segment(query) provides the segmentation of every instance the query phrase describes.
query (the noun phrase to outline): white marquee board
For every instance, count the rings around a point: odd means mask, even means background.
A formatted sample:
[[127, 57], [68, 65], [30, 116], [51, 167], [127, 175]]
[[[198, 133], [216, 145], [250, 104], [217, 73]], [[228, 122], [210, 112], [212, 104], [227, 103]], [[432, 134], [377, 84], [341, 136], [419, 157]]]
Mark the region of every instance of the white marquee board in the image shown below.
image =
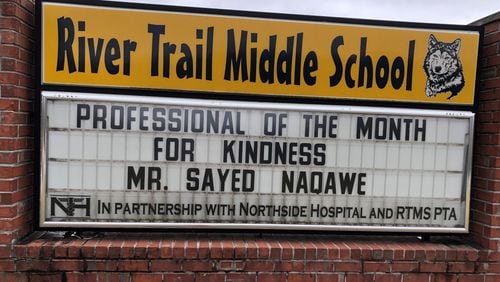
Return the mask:
[[323, 105], [143, 97], [117, 95], [66, 93], [44, 91], [42, 95], [41, 227], [62, 227], [227, 228], [397, 231], [408, 232], [467, 232], [473, 120], [474, 114], [469, 112]]

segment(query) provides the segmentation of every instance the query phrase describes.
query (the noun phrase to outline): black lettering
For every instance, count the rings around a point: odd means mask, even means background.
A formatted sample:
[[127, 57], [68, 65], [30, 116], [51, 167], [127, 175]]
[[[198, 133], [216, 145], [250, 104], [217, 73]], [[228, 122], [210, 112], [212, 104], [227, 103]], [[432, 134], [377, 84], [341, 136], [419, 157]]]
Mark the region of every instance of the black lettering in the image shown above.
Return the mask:
[[366, 74], [367, 83], [366, 88], [371, 88], [372, 86], [373, 74], [373, 68], [372, 61], [371, 57], [366, 55], [366, 51], [367, 39], [366, 37], [362, 37], [361, 39], [360, 54], [359, 71], [358, 78], [358, 87], [364, 86], [365, 72], [366, 69], [367, 75]]
[[314, 85], [316, 82], [316, 77], [312, 75], [312, 73], [318, 70], [318, 61], [316, 53], [311, 51], [306, 56], [304, 63], [303, 70], [305, 83], [308, 85]]
[[159, 42], [160, 34], [165, 34], [165, 27], [164, 25], [160, 25], [148, 24], [148, 33], [152, 33], [152, 40], [151, 47], [152, 45], [151, 62], [151, 76], [158, 76], [159, 53]]
[[229, 29], [227, 32], [227, 48], [225, 69], [224, 80], [231, 80], [231, 73], [234, 73], [233, 78], [235, 80], [239, 80], [239, 75], [241, 70], [242, 81], [248, 80], [247, 61], [246, 49], [247, 47], [247, 31], [241, 30], [240, 43], [238, 52], [236, 52], [235, 38], [234, 33], [234, 29]]
[[106, 129], [106, 123], [107, 109], [105, 105], [94, 105], [93, 114], [93, 128], [96, 129], [98, 128], [98, 123], [101, 122], [101, 129]]
[[106, 46], [105, 53], [105, 66], [107, 71], [111, 74], [117, 74], [119, 71], [119, 65], [113, 63], [114, 61], [119, 59], [121, 57], [120, 52], [120, 46], [118, 42], [115, 38], [111, 38], [113, 39], [110, 39]]
[[406, 90], [411, 91], [412, 89], [412, 82], [413, 64], [414, 56], [415, 40], [412, 40], [409, 42], [408, 57], [407, 73]]
[[124, 107], [122, 106], [111, 106], [111, 121], [110, 128], [113, 129], [123, 129], [124, 125]]
[[273, 35], [269, 37], [269, 48], [263, 50], [260, 58], [259, 65], [259, 72], [261, 81], [265, 83], [274, 84], [274, 70], [275, 54], [277, 35]]
[[153, 108], [153, 113], [152, 120], [154, 121], [152, 125], [153, 130], [158, 131], [164, 131], [165, 129], [165, 120], [166, 110], [163, 108]]
[[277, 61], [277, 75], [278, 83], [284, 84], [282, 83], [291, 84], [291, 79], [292, 61], [294, 42], [294, 36], [289, 36], [291, 37], [287, 37], [287, 46], [286, 50], [283, 50], [279, 53]]
[[367, 136], [368, 139], [372, 139], [372, 123], [373, 119], [372, 117], [368, 117], [365, 124], [364, 120], [363, 122], [363, 117], [357, 117], [356, 136], [357, 139], [360, 139], [362, 135], [363, 137], [366, 136]]
[[381, 56], [377, 62], [375, 74], [376, 74], [376, 82], [377, 86], [381, 89], [385, 87], [388, 81], [389, 75], [389, 65], [388, 58], [385, 56]]
[[57, 21], [58, 25], [58, 50], [56, 71], [60, 71], [64, 70], [65, 60], [67, 60], [68, 64], [68, 68], [69, 74], [76, 71], [75, 59], [74, 58], [72, 46], [74, 39], [74, 26], [73, 22], [71, 18], [60, 17]]
[[344, 45], [343, 36], [338, 36], [336, 37], [335, 37], [331, 44], [331, 54], [335, 67], [335, 71], [330, 77], [330, 87], [332, 87], [338, 85], [342, 78], [343, 68], [342, 61], [338, 51], [339, 46]]
[[188, 168], [187, 171], [187, 178], [186, 189], [189, 191], [195, 191], [199, 190], [199, 183], [198, 176], [200, 172], [198, 168]]
[[145, 167], [142, 167], [142, 166], [138, 168], [138, 172], [135, 171], [134, 167], [130, 166], [128, 166], [127, 183], [127, 190], [131, 190], [132, 189], [132, 185], [135, 187], [139, 186], [140, 190], [144, 190], [145, 184]]
[[81, 124], [82, 120], [89, 120], [90, 118], [90, 106], [87, 104], [77, 104], [77, 128], [81, 128]]
[[188, 44], [181, 44], [181, 52], [185, 55], [179, 59], [177, 63], [176, 69], [176, 73], [179, 78], [189, 78], [193, 77], [193, 59], [191, 51]]

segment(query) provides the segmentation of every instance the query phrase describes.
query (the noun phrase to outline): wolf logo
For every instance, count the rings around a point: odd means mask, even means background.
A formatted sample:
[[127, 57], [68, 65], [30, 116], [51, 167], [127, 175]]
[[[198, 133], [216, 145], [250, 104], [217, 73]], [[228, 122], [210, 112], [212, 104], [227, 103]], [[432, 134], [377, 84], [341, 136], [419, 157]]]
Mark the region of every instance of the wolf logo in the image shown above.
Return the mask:
[[450, 43], [441, 42], [437, 40], [433, 34], [431, 34], [428, 43], [428, 51], [424, 63], [424, 69], [427, 76], [426, 90], [425, 92], [426, 96], [431, 97], [435, 96], [440, 93], [451, 92], [451, 95], [447, 98], [450, 99], [455, 96], [461, 91], [465, 84], [462, 65], [458, 55], [461, 41], [457, 39]]

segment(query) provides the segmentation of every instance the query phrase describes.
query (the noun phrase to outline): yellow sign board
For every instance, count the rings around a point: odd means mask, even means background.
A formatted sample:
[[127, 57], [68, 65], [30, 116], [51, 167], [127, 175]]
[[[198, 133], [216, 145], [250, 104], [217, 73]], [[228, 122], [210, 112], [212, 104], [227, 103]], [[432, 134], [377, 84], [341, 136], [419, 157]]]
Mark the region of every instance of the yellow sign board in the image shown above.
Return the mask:
[[478, 56], [479, 32], [467, 30], [428, 29], [339, 23], [269, 18], [243, 17], [239, 16], [117, 8], [51, 3], [44, 2], [42, 9], [42, 83], [46, 84], [120, 88], [193, 91], [259, 95], [366, 100], [463, 105], [473, 105]]

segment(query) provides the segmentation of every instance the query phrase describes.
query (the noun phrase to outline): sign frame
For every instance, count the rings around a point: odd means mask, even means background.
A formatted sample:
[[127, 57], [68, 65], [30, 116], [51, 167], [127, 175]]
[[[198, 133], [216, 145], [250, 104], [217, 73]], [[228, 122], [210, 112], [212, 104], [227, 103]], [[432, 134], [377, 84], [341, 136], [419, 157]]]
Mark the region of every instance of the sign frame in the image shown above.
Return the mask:
[[[470, 195], [472, 160], [474, 112], [476, 112], [479, 89], [479, 68], [482, 48], [478, 48], [475, 84], [473, 105], [467, 105], [371, 100], [341, 99], [330, 99], [318, 97], [302, 97], [259, 95], [231, 92], [226, 93], [214, 91], [207, 95], [205, 91], [197, 91], [181, 89], [147, 89], [123, 87], [111, 88], [98, 86], [80, 85], [46, 84], [42, 82], [43, 67], [42, 38], [42, 4], [47, 3], [86, 5], [104, 8], [120, 8], [167, 11], [171, 12], [201, 14], [281, 20], [334, 23], [383, 27], [408, 28], [478, 32], [479, 36], [478, 46], [482, 46], [484, 27], [472, 26], [435, 24], [368, 20], [272, 13], [184, 7], [90, 0], [84, 0], [76, 2], [69, 0], [44, 0], [36, 2], [36, 15], [37, 19], [36, 32], [36, 58], [35, 137], [35, 157], [34, 192], [35, 228], [39, 230], [122, 230], [139, 232], [141, 227], [153, 230], [202, 229], [231, 230], [312, 231], [382, 232], [387, 233], [463, 234], [469, 232]], [[47, 177], [46, 173], [47, 149], [46, 122], [43, 118], [46, 114], [44, 107], [47, 99], [69, 99], [85, 96], [85, 93], [110, 94], [102, 96], [111, 97], [115, 94], [125, 94], [138, 101], [143, 97], [150, 99], [157, 97], [208, 99], [222, 99], [230, 102], [247, 101], [281, 103], [343, 105], [348, 108], [354, 104], [363, 107], [385, 107], [385, 111], [396, 112], [430, 111], [446, 115], [455, 115], [462, 111], [472, 111], [471, 124], [465, 174], [466, 210], [467, 215], [464, 228], [411, 227], [365, 226], [329, 226], [325, 225], [253, 224], [195, 223], [150, 223], [144, 224], [123, 222], [119, 223], [59, 222], [44, 222], [43, 216], [45, 207], [44, 199]], [[41, 96], [44, 91], [53, 91], [64, 93], [50, 98]], [[79, 93], [74, 96], [63, 92]]]
[[[475, 114], [468, 112], [383, 108], [348, 106], [302, 105], [292, 104], [280, 104], [266, 103], [210, 100], [149, 97], [123, 96], [83, 93], [75, 93], [69, 94], [56, 91], [45, 91], [42, 96], [41, 147], [42, 162], [40, 166], [41, 188], [39, 200], [40, 212], [38, 220], [41, 228], [46, 229], [56, 228], [99, 229], [103, 228], [122, 229], [138, 228], [155, 229], [177, 229], [181, 228], [194, 229], [235, 229], [274, 230], [319, 231], [360, 231], [383, 232], [451, 234], [452, 233], [467, 233], [469, 228], [470, 194], [472, 159], [473, 128]], [[85, 101], [92, 102], [145, 103], [150, 104], [184, 106], [198, 106], [243, 109], [292, 110], [302, 110], [314, 112], [329, 112], [336, 113], [405, 115], [417, 117], [440, 117], [461, 118], [469, 120], [469, 135], [464, 145], [465, 153], [464, 157], [462, 197], [465, 202], [465, 220], [463, 228], [439, 227], [381, 226], [373, 225], [368, 226], [360, 225], [293, 224], [241, 223], [194, 223], [188, 222], [184, 223], [162, 222], [117, 222], [53, 221], [45, 221], [46, 206], [47, 174], [48, 158], [47, 154], [48, 148], [48, 130], [46, 105], [49, 100]]]

